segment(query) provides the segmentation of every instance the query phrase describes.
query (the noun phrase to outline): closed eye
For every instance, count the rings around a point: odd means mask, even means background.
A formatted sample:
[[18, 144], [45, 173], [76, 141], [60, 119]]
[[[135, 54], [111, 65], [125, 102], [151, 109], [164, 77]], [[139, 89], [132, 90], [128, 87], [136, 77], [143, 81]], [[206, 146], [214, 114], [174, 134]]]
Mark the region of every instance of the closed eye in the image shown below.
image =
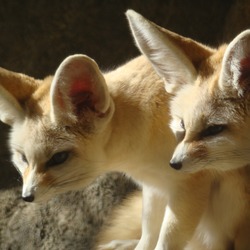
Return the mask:
[[69, 157], [70, 152], [68, 151], [64, 151], [56, 153], [50, 158], [50, 160], [45, 163], [46, 167], [50, 167], [59, 165], [65, 162]]
[[177, 142], [179, 142], [183, 140], [185, 136], [185, 131], [177, 131], [175, 134]]
[[180, 122], [180, 126], [185, 132], [185, 125], [183, 120], [181, 120]]
[[217, 135], [225, 130], [227, 126], [223, 124], [218, 124], [220, 125], [212, 125], [208, 127], [200, 133], [200, 137], [206, 137], [213, 136]]
[[173, 119], [170, 124], [170, 126], [175, 135], [175, 136], [177, 140], [177, 142], [179, 142], [183, 140], [185, 136], [186, 130], [185, 132], [185, 128], [184, 121], [178, 117], [177, 119]]
[[21, 158], [23, 162], [28, 164], [28, 161], [25, 155], [26, 154], [21, 154]]

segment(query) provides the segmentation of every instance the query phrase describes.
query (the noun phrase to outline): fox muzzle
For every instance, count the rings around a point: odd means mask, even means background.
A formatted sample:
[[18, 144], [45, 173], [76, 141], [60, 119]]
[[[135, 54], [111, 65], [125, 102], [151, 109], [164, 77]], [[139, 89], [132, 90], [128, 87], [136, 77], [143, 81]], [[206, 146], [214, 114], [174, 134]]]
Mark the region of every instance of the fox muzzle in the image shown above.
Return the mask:
[[32, 194], [31, 194], [27, 196], [22, 196], [22, 199], [26, 202], [33, 202], [35, 198], [36, 197]]

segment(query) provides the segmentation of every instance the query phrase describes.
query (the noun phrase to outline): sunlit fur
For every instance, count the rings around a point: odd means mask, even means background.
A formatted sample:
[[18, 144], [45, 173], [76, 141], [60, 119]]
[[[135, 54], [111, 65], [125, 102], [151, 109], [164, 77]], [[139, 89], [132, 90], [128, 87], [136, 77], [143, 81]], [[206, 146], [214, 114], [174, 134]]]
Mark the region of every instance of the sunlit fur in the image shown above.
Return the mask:
[[[88, 107], [77, 117], [73, 114], [70, 99], [67, 95], [63, 96], [67, 91], [55, 92], [55, 99], [59, 98], [56, 109], [51, 107], [51, 78], [40, 81], [28, 78], [19, 79], [18, 88], [15, 81], [7, 80], [12, 74], [3, 76], [1, 83], [17, 100], [26, 115], [23, 120], [11, 121], [10, 145], [14, 163], [23, 177], [23, 195], [35, 194], [35, 201], [43, 201], [57, 193], [79, 188], [86, 185], [97, 176], [105, 172], [114, 170], [125, 172], [143, 186], [143, 195], [142, 236], [135, 250], [145, 250], [158, 249], [183, 249], [189, 241], [193, 250], [195, 245], [199, 249], [224, 249], [232, 244], [244, 243], [247, 238], [243, 236], [249, 224], [247, 215], [242, 213], [249, 210], [246, 203], [239, 202], [247, 200], [247, 175], [248, 168], [225, 173], [213, 173], [206, 170], [191, 174], [186, 174], [181, 171], [177, 171], [169, 167], [169, 162], [176, 145], [176, 141], [169, 127], [170, 121], [168, 104], [171, 96], [166, 93], [164, 83], [157, 75], [146, 58], [141, 56], [111, 72], [103, 75], [105, 81], [98, 84], [107, 84], [104, 103], [109, 105], [104, 113], [99, 113]], [[223, 48], [219, 53], [218, 60], [213, 61], [216, 51], [168, 31], [160, 29], [158, 30], [169, 38], [164, 46], [174, 43], [176, 47], [171, 56], [178, 52], [174, 62], [179, 64], [185, 58], [180, 68], [190, 69], [190, 64], [185, 68], [185, 60], [191, 60], [201, 79], [208, 83], [213, 82], [213, 76], [218, 77], [212, 69], [220, 69]], [[45, 166], [52, 155], [60, 151], [70, 151], [69, 158], [62, 164], [50, 167]], [[180, 90], [180, 82], [176, 80], [178, 93], [173, 101], [181, 110], [183, 104], [177, 98], [183, 94], [196, 92], [191, 86]], [[198, 149], [193, 152], [194, 159], [206, 156], [208, 151], [201, 143], [196, 143]], [[101, 79], [102, 74], [90, 58], [80, 56], [85, 62], [95, 66], [95, 74]], [[157, 47], [154, 51], [160, 53], [154, 58], [163, 60], [157, 65], [164, 66], [172, 61], [167, 58], [160, 58], [161, 52]], [[184, 112], [178, 119], [184, 119], [190, 107], [186, 104], [183, 108]], [[205, 96], [207, 92], [200, 89], [198, 97]], [[135, 248], [137, 241], [132, 240], [129, 248]], [[64, 101], [62, 107], [71, 107], [65, 110], [60, 110], [60, 101]], [[171, 106], [173, 117], [177, 117], [174, 113], [179, 109]], [[6, 118], [12, 109], [3, 109]], [[53, 79], [53, 83], [62, 82], [60, 77]], [[194, 72], [188, 76], [188, 84], [193, 77]], [[221, 216], [225, 216], [221, 225], [218, 219]], [[191, 115], [196, 116], [197, 107]], [[148, 23], [145, 28], [150, 27], [153, 23]], [[210, 64], [206, 64], [206, 60], [211, 60]], [[20, 91], [20, 87], [28, 91]], [[153, 40], [158, 42], [158, 36]], [[69, 60], [75, 60], [73, 55]], [[169, 79], [175, 79], [173, 74]], [[51, 117], [51, 110], [55, 111]], [[135, 237], [132, 233], [130, 239]], [[223, 213], [226, 208], [228, 213]], [[8, 107], [9, 101], [4, 107]], [[18, 112], [19, 106], [14, 112]], [[125, 210], [130, 212], [129, 208]]]

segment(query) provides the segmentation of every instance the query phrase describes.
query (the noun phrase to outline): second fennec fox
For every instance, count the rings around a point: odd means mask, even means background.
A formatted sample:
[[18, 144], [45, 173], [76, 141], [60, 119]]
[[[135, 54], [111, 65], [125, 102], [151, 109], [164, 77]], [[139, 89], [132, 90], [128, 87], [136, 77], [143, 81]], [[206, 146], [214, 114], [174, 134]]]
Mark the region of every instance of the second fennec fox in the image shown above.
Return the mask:
[[[250, 116], [249, 112], [250, 106], [250, 30], [241, 33], [228, 45], [223, 45], [217, 49], [205, 48], [202, 53], [197, 48], [197, 43], [190, 39], [187, 45], [180, 42], [181, 38], [176, 34], [172, 34], [150, 22], [135, 12], [129, 11], [128, 16], [136, 42], [141, 51], [147, 56], [158, 73], [165, 79], [167, 91], [171, 92], [173, 96], [171, 107], [172, 119], [171, 126], [177, 138], [178, 143], [169, 165], [179, 171], [190, 173], [205, 170], [209, 173], [213, 173], [208, 199], [195, 232], [185, 249], [216, 249], [220, 250], [234, 249], [245, 250], [250, 249], [250, 168], [249, 164], [250, 138]], [[173, 72], [178, 76], [177, 80], [169, 77], [169, 72]], [[166, 248], [161, 249], [184, 249], [182, 248]], [[185, 204], [183, 203], [181, 209], [185, 209]]]

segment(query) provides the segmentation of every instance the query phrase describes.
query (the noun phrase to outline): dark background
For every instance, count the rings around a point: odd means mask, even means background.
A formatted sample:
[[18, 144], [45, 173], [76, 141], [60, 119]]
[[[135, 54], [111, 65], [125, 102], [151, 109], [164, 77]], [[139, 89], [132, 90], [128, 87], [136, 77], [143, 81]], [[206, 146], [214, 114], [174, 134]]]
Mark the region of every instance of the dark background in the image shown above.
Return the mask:
[[111, 0], [67, 0], [37, 1], [29, 0], [18, 1], [0, 0], [0, 66], [11, 70], [18, 71], [40, 78], [53, 73], [59, 64], [66, 56], [76, 53], [84, 53], [95, 59], [103, 69], [110, 69], [135, 56], [138, 52], [133, 43], [124, 13], [129, 8], [133, 9], [158, 24], [178, 33], [192, 38], [204, 43], [216, 46], [223, 41], [227, 41], [241, 30], [249, 26], [249, 20], [245, 20], [245, 15], [248, 15], [250, 9], [248, 1], [219, 0], [211, 0], [207, 1], [201, 0], [127, 0], [123, 1]]
[[[62, 60], [69, 55], [76, 53], [86, 54], [96, 60], [102, 70], [111, 70], [139, 54], [135, 46], [124, 14], [127, 9], [133, 9], [159, 25], [183, 35], [215, 47], [224, 42], [229, 42], [241, 31], [250, 27], [250, 1], [246, 0], [143, 0], [126, 0], [122, 1], [116, 0], [52, 0], [48, 1], [34, 0], [0, 0], [0, 66], [10, 70], [24, 73], [37, 78], [43, 78], [49, 74], [53, 74]], [[24, 213], [28, 207], [21, 201], [15, 202], [19, 193], [8, 194], [12, 187], [22, 183], [16, 171], [11, 165], [6, 147], [7, 127], [0, 124], [0, 182], [2, 207], [0, 210], [3, 214], [0, 220], [0, 233], [3, 229], [16, 230], [18, 236], [22, 229], [13, 229], [9, 222], [15, 213]], [[109, 196], [100, 195], [102, 186], [95, 183], [96, 197], [92, 191], [92, 196], [108, 203], [116, 203], [115, 197], [119, 196], [119, 189], [122, 197], [130, 187], [125, 179], [125, 192], [122, 186], [123, 178], [107, 176], [108, 180], [103, 180], [99, 183], [108, 182], [108, 187], [104, 185], [103, 189], [107, 188]], [[11, 237], [2, 239], [0, 234], [0, 243], [9, 240], [9, 245], [4, 245], [3, 249], [8, 246], [15, 250]], [[112, 204], [104, 209], [92, 209], [92, 211], [103, 210], [106, 215]], [[84, 198], [87, 204], [88, 191], [83, 191]], [[44, 246], [39, 248], [34, 246], [29, 249], [49, 249]], [[96, 212], [93, 218], [105, 217]], [[36, 222], [40, 225], [42, 220], [42, 213]], [[40, 231], [46, 236], [46, 230], [40, 226]], [[94, 227], [90, 222], [84, 230], [86, 236], [86, 228]], [[66, 245], [57, 243], [61, 250]], [[59, 241], [62, 236], [56, 231]], [[17, 249], [26, 249], [19, 245]], [[75, 242], [74, 237], [68, 241]], [[50, 225], [50, 222], [46, 221], [46, 225]], [[99, 202], [100, 207], [104, 204]], [[77, 249], [76, 246], [70, 249]], [[6, 199], [6, 204], [2, 201]], [[99, 220], [98, 225], [102, 224]], [[22, 224], [22, 220], [18, 223]]]

